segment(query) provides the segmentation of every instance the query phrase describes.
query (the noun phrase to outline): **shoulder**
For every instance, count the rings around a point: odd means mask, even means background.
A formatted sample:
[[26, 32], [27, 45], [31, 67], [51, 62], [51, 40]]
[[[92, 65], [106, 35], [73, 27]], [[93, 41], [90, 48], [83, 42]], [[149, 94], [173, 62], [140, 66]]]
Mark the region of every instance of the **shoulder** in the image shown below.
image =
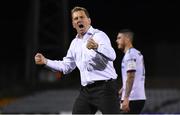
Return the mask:
[[105, 35], [107, 34], [103, 31], [96, 28], [93, 28], [91, 25], [89, 32], [94, 35]]
[[94, 34], [96, 35], [107, 36], [107, 34], [103, 31], [98, 29], [94, 29]]
[[141, 53], [140, 51], [135, 48], [131, 48], [128, 50], [128, 54], [131, 55], [135, 55]]
[[128, 57], [133, 58], [139, 58], [143, 57], [142, 53], [138, 50], [134, 48], [130, 49], [128, 53]]
[[140, 52], [138, 50], [134, 48], [130, 48], [127, 52], [126, 54], [126, 58], [129, 59], [136, 58], [138, 53]]
[[109, 41], [109, 38], [107, 34], [103, 31], [98, 29], [94, 29], [94, 33], [93, 31], [94, 35], [93, 33], [94, 38], [98, 41], [102, 41], [101, 42], [105, 40], [105, 41]]

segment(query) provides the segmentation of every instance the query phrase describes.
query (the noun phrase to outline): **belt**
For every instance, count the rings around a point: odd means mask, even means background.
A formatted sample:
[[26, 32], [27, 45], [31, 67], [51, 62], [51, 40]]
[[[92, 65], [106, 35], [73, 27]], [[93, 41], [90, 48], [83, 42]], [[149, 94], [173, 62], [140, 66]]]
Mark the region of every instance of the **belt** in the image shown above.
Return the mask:
[[96, 86], [101, 85], [108, 82], [113, 81], [115, 79], [111, 79], [107, 80], [101, 80], [95, 81], [92, 83], [85, 86], [84, 87], [90, 88]]

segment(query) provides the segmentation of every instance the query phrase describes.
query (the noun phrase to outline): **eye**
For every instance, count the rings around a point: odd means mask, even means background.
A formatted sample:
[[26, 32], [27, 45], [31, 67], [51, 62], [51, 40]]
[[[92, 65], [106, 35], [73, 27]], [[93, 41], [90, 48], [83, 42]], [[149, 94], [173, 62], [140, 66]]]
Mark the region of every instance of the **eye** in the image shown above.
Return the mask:
[[117, 39], [121, 39], [121, 37], [117, 37]]
[[78, 17], [74, 17], [73, 20], [78, 20]]
[[84, 17], [85, 16], [80, 16], [80, 19], [83, 19]]

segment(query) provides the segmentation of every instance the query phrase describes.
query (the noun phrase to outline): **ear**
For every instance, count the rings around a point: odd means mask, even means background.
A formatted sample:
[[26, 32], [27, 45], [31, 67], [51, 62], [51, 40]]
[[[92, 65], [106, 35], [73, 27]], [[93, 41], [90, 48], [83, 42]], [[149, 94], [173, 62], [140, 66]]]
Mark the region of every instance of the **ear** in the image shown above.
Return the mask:
[[130, 42], [130, 39], [127, 37], [125, 37], [125, 42], [128, 43]]
[[89, 22], [89, 24], [91, 24], [91, 20], [92, 19], [88, 18]]
[[72, 19], [72, 25], [74, 29], [75, 27], [75, 25]]

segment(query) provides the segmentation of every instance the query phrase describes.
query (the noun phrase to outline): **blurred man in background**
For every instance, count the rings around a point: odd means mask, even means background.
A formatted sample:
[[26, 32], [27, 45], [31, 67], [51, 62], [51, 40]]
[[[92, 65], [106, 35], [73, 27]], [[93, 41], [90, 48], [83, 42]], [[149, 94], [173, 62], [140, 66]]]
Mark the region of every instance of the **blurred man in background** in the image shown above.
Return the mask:
[[116, 42], [117, 42], [118, 49], [122, 50], [125, 54], [123, 58], [121, 66], [122, 74], [122, 79], [123, 85], [119, 92], [119, 96], [121, 97], [120, 105], [120, 109], [125, 113], [135, 113], [137, 114], [141, 112], [144, 106], [146, 98], [145, 93], [145, 70], [143, 56], [138, 50], [134, 48], [132, 43], [133, 41], [133, 37], [134, 33], [131, 30], [125, 29], [123, 30], [122, 30], [118, 33]]
[[73, 109], [73, 114], [81, 114], [79, 113], [88, 114], [95, 114], [99, 109], [103, 113], [120, 113], [118, 98], [118, 90], [116, 82], [117, 76], [116, 72], [113, 66], [113, 61], [115, 60], [116, 56], [115, 52], [111, 45], [109, 37], [102, 31], [95, 29], [91, 26], [91, 20], [88, 12], [85, 8], [81, 7], [76, 7], [71, 10], [72, 19], [72, 23], [73, 27], [77, 30], [77, 34], [71, 43], [66, 56], [64, 57], [62, 61], [55, 61], [45, 58], [42, 54], [38, 53], [35, 56], [35, 64], [44, 64], [48, 67], [54, 70], [62, 72], [63, 74], [67, 74], [74, 70], [77, 66], [80, 71], [81, 79], [81, 86], [80, 93], [74, 104]]

